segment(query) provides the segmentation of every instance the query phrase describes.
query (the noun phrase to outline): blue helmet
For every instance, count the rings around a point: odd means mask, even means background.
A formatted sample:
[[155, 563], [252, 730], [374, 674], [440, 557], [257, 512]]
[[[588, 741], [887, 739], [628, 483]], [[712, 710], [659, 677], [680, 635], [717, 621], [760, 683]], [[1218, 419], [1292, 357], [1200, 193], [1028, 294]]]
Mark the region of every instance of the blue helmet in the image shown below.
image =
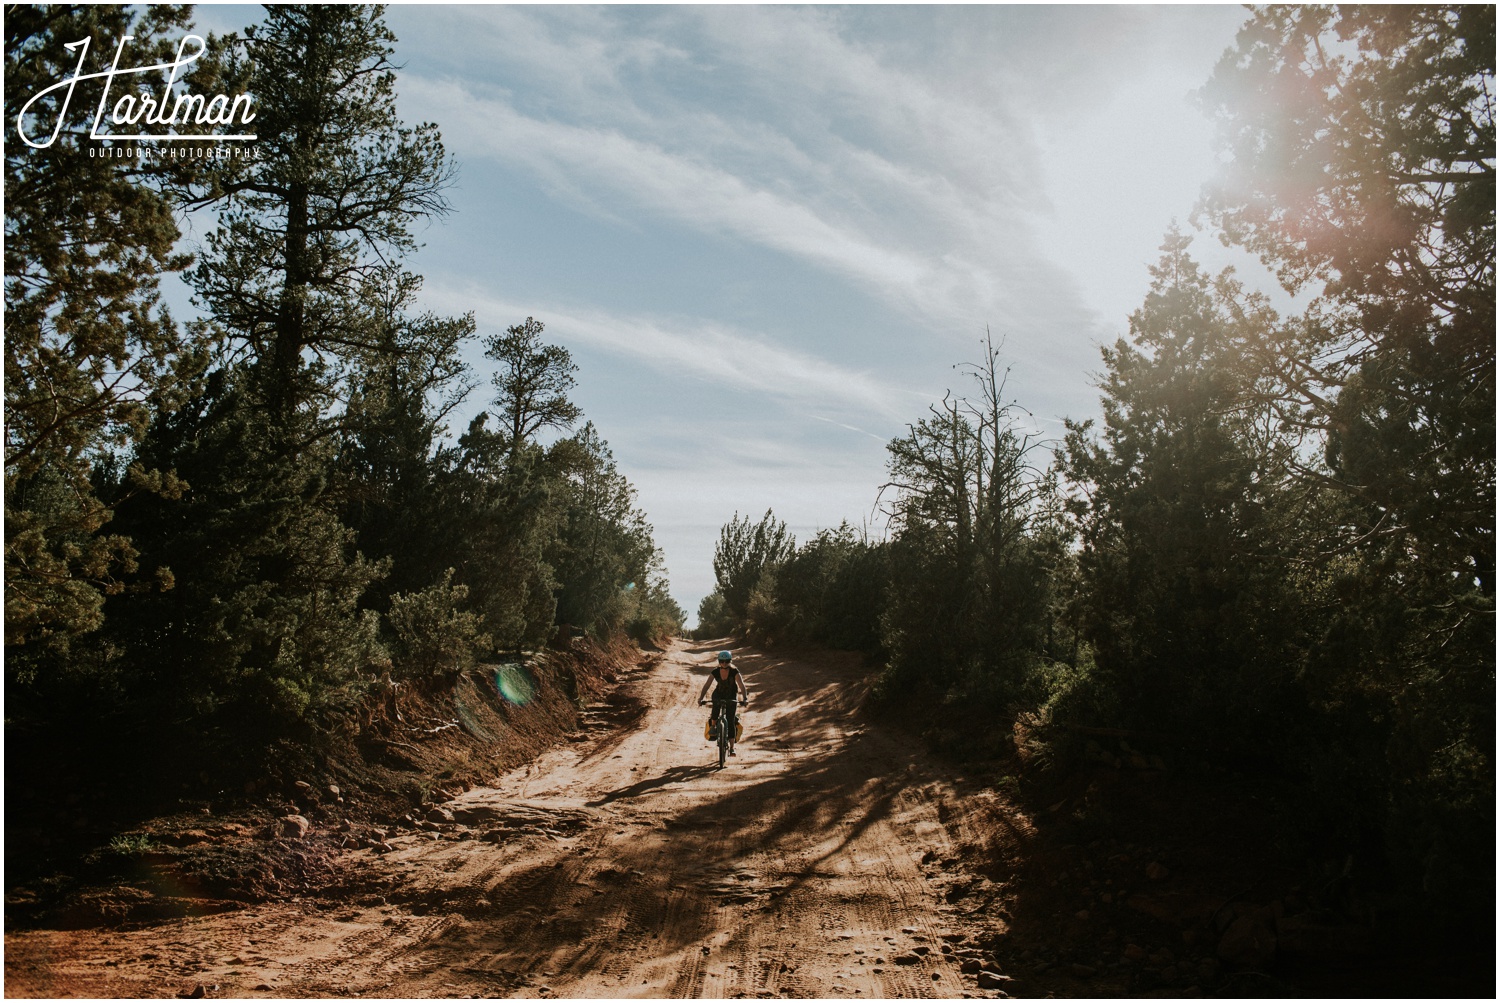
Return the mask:
[[733, 658], [732, 653], [728, 650], [723, 650], [718, 653], [717, 658], [719, 662], [729, 662]]

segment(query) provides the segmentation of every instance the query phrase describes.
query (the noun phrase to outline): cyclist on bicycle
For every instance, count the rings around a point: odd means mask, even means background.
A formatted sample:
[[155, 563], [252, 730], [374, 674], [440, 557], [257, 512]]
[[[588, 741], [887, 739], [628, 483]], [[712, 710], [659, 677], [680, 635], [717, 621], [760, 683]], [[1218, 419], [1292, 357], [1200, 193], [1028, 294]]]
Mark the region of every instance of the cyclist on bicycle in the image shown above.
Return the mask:
[[728, 737], [731, 743], [730, 755], [734, 755], [732, 744], [737, 733], [736, 694], [742, 707], [747, 703], [748, 697], [742, 675], [732, 663], [732, 652], [725, 650], [718, 653], [716, 667], [700, 692], [698, 703], [702, 706], [711, 686], [713, 690], [713, 703], [710, 720], [716, 716], [721, 703], [727, 704], [728, 726], [729, 730]]

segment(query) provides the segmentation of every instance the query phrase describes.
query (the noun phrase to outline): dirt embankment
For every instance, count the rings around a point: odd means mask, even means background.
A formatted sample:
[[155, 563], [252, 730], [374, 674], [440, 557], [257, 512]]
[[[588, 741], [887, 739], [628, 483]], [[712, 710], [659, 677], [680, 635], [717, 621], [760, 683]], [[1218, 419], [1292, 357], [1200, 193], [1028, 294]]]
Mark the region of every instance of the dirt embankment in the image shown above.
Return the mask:
[[621, 680], [660, 658], [623, 641], [605, 648], [578, 638], [566, 646], [521, 663], [482, 666], [442, 686], [389, 682], [327, 736], [318, 752], [294, 750], [278, 755], [273, 770], [232, 788], [188, 796], [144, 819], [119, 788], [101, 792], [114, 798], [80, 795], [84, 785], [64, 785], [62, 799], [46, 790], [8, 790], [6, 929], [36, 925], [65, 928], [221, 912], [253, 903], [302, 895], [337, 895], [344, 882], [343, 851], [377, 843], [376, 834], [415, 825], [435, 804], [495, 778], [562, 742], [579, 741], [617, 724], [616, 708], [607, 702]]
[[[589, 703], [589, 725], [536, 759], [466, 790], [436, 789], [426, 810], [387, 824], [324, 827], [267, 841], [294, 854], [323, 834], [325, 874], [266, 899], [204, 914], [83, 930], [6, 930], [6, 990], [13, 995], [686, 997], [934, 997], [1028, 995], [1240, 995], [1382, 993], [1369, 975], [1371, 934], [1317, 912], [1263, 845], [1277, 829], [1251, 799], [1217, 794], [1148, 761], [1137, 771], [1112, 763], [1068, 780], [1057, 802], [1026, 810], [997, 764], [963, 773], [930, 757], [915, 738], [858, 714], [870, 674], [851, 659], [739, 654], [752, 695], [739, 754], [718, 771], [696, 700], [715, 647], [677, 643], [660, 660], [620, 675], [617, 686]], [[1312, 977], [1298, 974], [1288, 943], [1318, 953]], [[1459, 987], [1426, 970], [1415, 985]]]

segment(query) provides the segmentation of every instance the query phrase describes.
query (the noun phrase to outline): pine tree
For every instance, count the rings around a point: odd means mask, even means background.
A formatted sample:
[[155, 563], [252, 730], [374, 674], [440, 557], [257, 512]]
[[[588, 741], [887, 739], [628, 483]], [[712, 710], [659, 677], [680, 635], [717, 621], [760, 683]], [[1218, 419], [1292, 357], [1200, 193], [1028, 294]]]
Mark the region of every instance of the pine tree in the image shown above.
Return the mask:
[[[143, 61], [170, 59], [177, 39], [190, 22], [187, 7], [64, 6], [15, 4], [5, 12], [5, 124], [41, 142], [59, 125], [52, 144], [35, 149], [12, 132], [5, 144], [5, 348], [6, 644], [13, 647], [52, 637], [57, 643], [100, 627], [103, 601], [134, 570], [136, 549], [125, 535], [105, 531], [113, 514], [94, 489], [93, 470], [113, 454], [127, 456], [155, 408], [172, 408], [201, 372], [212, 336], [197, 326], [182, 331], [159, 301], [158, 280], [191, 262], [177, 247], [179, 233], [165, 189], [187, 177], [170, 162], [95, 156], [113, 147], [89, 140], [90, 111], [101, 98], [102, 80], [79, 82], [64, 117], [58, 91], [33, 103], [33, 97], [77, 70], [77, 56], [64, 45], [89, 38], [87, 73], [108, 66], [119, 38], [132, 34], [131, 55]], [[132, 490], [177, 490], [174, 477], [136, 467], [128, 475]], [[158, 81], [132, 75], [115, 80], [113, 95], [147, 90]], [[213, 73], [215, 47], [196, 72]]]
[[1255, 436], [1259, 414], [1242, 407], [1245, 388], [1234, 313], [1269, 319], [1263, 310], [1234, 309], [1249, 302], [1228, 275], [1212, 281], [1188, 254], [1189, 238], [1174, 229], [1167, 235], [1146, 302], [1131, 318], [1131, 337], [1105, 350], [1102, 444], [1091, 439], [1085, 426], [1071, 425], [1066, 445], [1067, 473], [1079, 490], [1071, 505], [1082, 543], [1080, 569], [1088, 596], [1085, 630], [1101, 670], [1110, 678], [1135, 726], [1213, 736], [1215, 745], [1263, 741], [1292, 722], [1283, 716], [1286, 677], [1297, 660], [1285, 647], [1295, 626], [1296, 607], [1289, 600], [1279, 547], [1291, 547], [1272, 515], [1286, 480], [1275, 451]]
[[158, 510], [138, 513], [143, 533], [154, 538], [153, 561], [193, 551], [204, 556], [196, 562], [174, 561], [177, 595], [130, 619], [160, 632], [155, 671], [164, 686], [176, 685], [203, 710], [226, 706], [261, 711], [271, 723], [300, 720], [341, 699], [362, 669], [382, 662], [378, 612], [360, 606], [368, 586], [389, 572], [389, 560], [365, 558], [341, 517], [347, 508], [339, 472], [340, 428], [362, 415], [348, 404], [360, 377], [433, 358], [468, 322], [406, 321], [395, 316], [407, 305], [417, 280], [400, 269], [401, 256], [415, 247], [410, 226], [445, 209], [440, 192], [453, 172], [434, 125], [405, 128], [396, 117], [392, 41], [376, 7], [273, 7], [244, 44], [257, 115], [256, 157], [226, 162], [201, 183], [196, 204], [218, 208], [219, 222], [190, 278], [199, 301], [236, 351], [226, 357], [210, 392], [177, 415], [161, 414], [145, 451], [190, 472], [187, 518]]
[[785, 522], [776, 518], [769, 508], [759, 521], [752, 523], [749, 516], [741, 517], [736, 512], [732, 520], [721, 528], [713, 559], [717, 593], [722, 596], [729, 614], [743, 625], [752, 596], [763, 578], [795, 553], [795, 539], [788, 531]]
[[447, 212], [442, 192], [455, 171], [434, 124], [406, 127], [396, 118], [392, 35], [382, 21], [380, 7], [309, 5], [269, 8], [264, 26], [247, 30], [252, 86], [258, 109], [256, 158], [228, 164], [200, 200], [218, 206], [221, 217], [191, 278], [199, 298], [214, 319], [251, 351], [260, 394], [287, 440], [280, 448], [295, 449], [300, 435], [291, 427], [300, 411], [318, 415], [341, 400], [341, 379], [350, 360], [379, 349], [383, 329], [376, 308], [388, 300], [388, 288], [408, 282], [393, 265], [416, 247], [412, 224]]
[[636, 591], [644, 592], [656, 549], [645, 516], [635, 506], [635, 490], [617, 470], [613, 456], [591, 422], [575, 435], [554, 445], [549, 459], [562, 475], [560, 496], [564, 517], [559, 533], [548, 553], [560, 585], [557, 614], [560, 621], [606, 636], [622, 628]]
[[1325, 615], [1309, 648], [1307, 679], [1336, 724], [1325, 728], [1325, 769], [1359, 797], [1337, 796], [1347, 815], [1383, 816], [1385, 845], [1432, 898], [1490, 912], [1494, 858], [1495, 176], [1495, 9], [1492, 5], [1259, 7], [1221, 61], [1204, 95], [1221, 120], [1227, 157], [1223, 177], [1204, 203], [1227, 242], [1255, 251], [1292, 288], [1314, 296], [1304, 317], [1245, 345], [1258, 403], [1270, 408], [1283, 435], [1303, 446], [1287, 456], [1302, 496], [1319, 498], [1302, 521], [1310, 538], [1302, 558], [1319, 569]]
[[494, 401], [502, 427], [508, 435], [512, 454], [518, 453], [543, 428], [568, 429], [581, 415], [581, 410], [567, 398], [566, 393], [576, 383], [573, 374], [577, 369], [565, 347], [542, 343], [543, 324], [529, 316], [523, 324], [511, 326], [503, 334], [492, 336], [487, 342], [486, 355], [501, 365], [492, 378], [497, 394]]
[[1489, 5], [1450, 6], [1295, 6], [1258, 9], [1225, 55], [1203, 95], [1219, 116], [1228, 160], [1203, 209], [1230, 241], [1259, 254], [1288, 287], [1317, 295], [1306, 322], [1254, 348], [1269, 390], [1287, 423], [1325, 439], [1327, 465], [1305, 464], [1298, 473], [1358, 499], [1366, 516], [1347, 530], [1350, 538], [1382, 537], [1396, 550], [1414, 547], [1434, 573], [1477, 583], [1492, 614], [1494, 588], [1495, 290], [1495, 9]]

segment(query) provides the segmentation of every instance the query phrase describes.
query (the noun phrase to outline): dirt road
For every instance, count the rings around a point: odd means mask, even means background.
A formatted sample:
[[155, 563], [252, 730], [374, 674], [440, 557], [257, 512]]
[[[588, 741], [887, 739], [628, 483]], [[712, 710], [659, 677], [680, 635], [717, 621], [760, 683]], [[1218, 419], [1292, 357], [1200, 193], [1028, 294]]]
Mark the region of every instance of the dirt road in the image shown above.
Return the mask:
[[389, 838], [395, 851], [345, 850], [350, 894], [260, 905], [237, 911], [106, 931], [26, 931], [6, 936], [7, 995], [174, 996], [201, 986], [208, 996], [935, 997], [975, 993], [976, 940], [1004, 923], [992, 906], [1001, 886], [965, 870], [965, 861], [1006, 859], [1029, 830], [1022, 817], [983, 789], [961, 794], [915, 743], [856, 718], [864, 677], [853, 665], [774, 658], [746, 650], [739, 659], [752, 695], [739, 754], [720, 772], [702, 732], [706, 712], [695, 704], [713, 651], [679, 642], [656, 667], [623, 683], [587, 740], [558, 747], [530, 766], [444, 804], [454, 824]]

